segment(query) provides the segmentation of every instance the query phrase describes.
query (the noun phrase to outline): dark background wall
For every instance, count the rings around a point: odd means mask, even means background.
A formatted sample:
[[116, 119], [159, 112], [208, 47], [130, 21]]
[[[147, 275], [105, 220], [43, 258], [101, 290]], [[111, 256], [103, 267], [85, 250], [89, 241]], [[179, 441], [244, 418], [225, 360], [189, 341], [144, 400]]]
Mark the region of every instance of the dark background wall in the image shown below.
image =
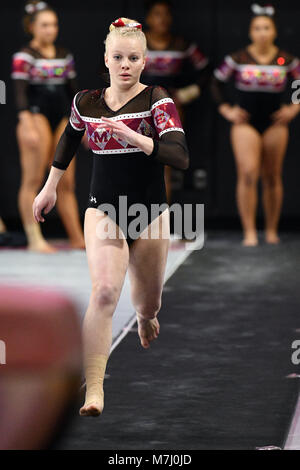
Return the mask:
[[[238, 221], [235, 199], [235, 167], [229, 140], [229, 124], [217, 115], [208, 91], [200, 99], [187, 108], [186, 129], [192, 160], [190, 169], [185, 173], [185, 182], [184, 191], [174, 193], [174, 199], [189, 202], [200, 202], [205, 204], [205, 211], [207, 223], [227, 224]], [[144, 17], [143, 1], [131, 0], [72, 1], [54, 0], [50, 4], [57, 9], [61, 27], [57, 42], [61, 43], [70, 48], [75, 56], [80, 88], [99, 88], [102, 84], [100, 74], [103, 58], [103, 41], [112, 20], [120, 16], [127, 16], [143, 21]], [[10, 74], [12, 56], [27, 39], [24, 35], [21, 24], [24, 2], [12, 0], [1, 4], [0, 56], [0, 79], [5, 81], [7, 86], [7, 104], [0, 106], [1, 140], [0, 175], [0, 213], [11, 228], [20, 228], [17, 204], [17, 194], [20, 182], [20, 166], [15, 134], [16, 119]], [[224, 55], [246, 45], [248, 41], [248, 27], [251, 1], [229, 0], [207, 0], [203, 1], [185, 0], [184, 2], [174, 1], [174, 31], [198, 42], [199, 46], [216, 66]], [[284, 168], [285, 196], [283, 210], [282, 224], [296, 229], [300, 214], [298, 176], [300, 172], [300, 117], [291, 124], [291, 137]], [[277, 44], [300, 57], [300, 3], [293, 0], [273, 1], [278, 12], [279, 26], [279, 36]], [[88, 189], [91, 166], [90, 153], [81, 148], [77, 158], [77, 194], [82, 217]], [[196, 190], [193, 185], [193, 175], [196, 168], [205, 168], [208, 174], [207, 187], [203, 190]], [[49, 217], [56, 229], [61, 231], [61, 225], [54, 209]], [[45, 234], [50, 230], [51, 224], [43, 227]], [[259, 215], [263, 214], [260, 206]]]

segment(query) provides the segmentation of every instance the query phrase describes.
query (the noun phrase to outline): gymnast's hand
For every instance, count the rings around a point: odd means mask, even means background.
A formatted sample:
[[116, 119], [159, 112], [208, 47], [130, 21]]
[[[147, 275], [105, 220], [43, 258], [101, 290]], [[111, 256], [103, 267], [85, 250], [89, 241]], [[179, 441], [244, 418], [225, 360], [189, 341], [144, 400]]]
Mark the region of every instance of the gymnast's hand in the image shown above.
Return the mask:
[[224, 118], [231, 122], [235, 124], [241, 124], [246, 123], [249, 121], [250, 117], [249, 113], [245, 110], [237, 105], [233, 106], [223, 103], [225, 104], [220, 105], [219, 107], [219, 111]]
[[127, 142], [131, 145], [136, 146], [138, 146], [140, 134], [133, 130], [121, 121], [114, 121], [111, 119], [103, 117], [101, 117], [102, 123], [97, 127], [100, 128], [105, 129], [109, 128], [113, 135], [114, 134], [121, 139]]
[[279, 110], [275, 112], [271, 115], [272, 119], [276, 125], [287, 125], [291, 120], [295, 118], [295, 117], [299, 112], [299, 105], [295, 105], [294, 104], [290, 105], [283, 105]]
[[45, 220], [41, 212], [44, 211], [44, 214], [48, 214], [52, 209], [55, 205], [57, 197], [56, 189], [52, 189], [46, 186], [44, 187], [34, 200], [33, 207], [33, 215], [36, 222], [44, 222]]

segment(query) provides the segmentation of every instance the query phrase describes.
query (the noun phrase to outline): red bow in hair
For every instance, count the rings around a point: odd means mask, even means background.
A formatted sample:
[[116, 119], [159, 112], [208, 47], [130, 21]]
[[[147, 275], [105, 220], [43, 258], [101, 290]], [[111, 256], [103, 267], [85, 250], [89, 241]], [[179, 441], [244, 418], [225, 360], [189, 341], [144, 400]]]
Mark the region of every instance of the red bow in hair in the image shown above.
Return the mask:
[[111, 24], [116, 27], [128, 27], [140, 29], [142, 30], [142, 25], [139, 23], [134, 22], [132, 23], [125, 24], [121, 17]]

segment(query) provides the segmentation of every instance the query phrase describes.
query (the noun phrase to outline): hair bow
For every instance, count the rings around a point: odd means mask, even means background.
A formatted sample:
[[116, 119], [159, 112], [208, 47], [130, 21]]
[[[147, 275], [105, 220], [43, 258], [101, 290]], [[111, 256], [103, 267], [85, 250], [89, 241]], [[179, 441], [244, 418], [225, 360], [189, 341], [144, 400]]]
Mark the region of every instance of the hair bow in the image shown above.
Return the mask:
[[140, 23], [134, 22], [126, 24], [122, 19], [121, 17], [111, 24], [116, 27], [124, 27], [137, 28], [142, 30], [142, 25]]
[[25, 11], [29, 14], [33, 14], [47, 7], [47, 3], [42, 1], [35, 4], [27, 4], [25, 7]]
[[271, 5], [267, 5], [263, 7], [257, 4], [252, 4], [251, 6], [252, 12], [256, 15], [261, 15], [272, 16], [275, 14], [275, 10], [273, 6]]

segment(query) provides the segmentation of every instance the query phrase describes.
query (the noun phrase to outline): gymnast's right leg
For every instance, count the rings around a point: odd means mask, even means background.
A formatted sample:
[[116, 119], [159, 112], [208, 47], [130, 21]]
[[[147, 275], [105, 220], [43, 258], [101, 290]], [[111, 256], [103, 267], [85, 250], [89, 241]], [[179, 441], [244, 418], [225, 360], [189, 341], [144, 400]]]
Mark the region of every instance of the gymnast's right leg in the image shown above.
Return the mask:
[[108, 217], [101, 211], [94, 208], [88, 208], [85, 213], [84, 232], [87, 256], [92, 285], [92, 290], [88, 307], [84, 320], [83, 327], [84, 361], [86, 384], [86, 396], [84, 405], [80, 410], [80, 416], [98, 416], [102, 412], [104, 405], [103, 383], [107, 361], [109, 356], [112, 340], [112, 318], [118, 302], [124, 282], [129, 260], [129, 249], [125, 239], [102, 239], [103, 229], [102, 223], [104, 217]]
[[28, 141], [27, 137], [28, 131], [23, 122], [19, 122], [17, 126], [17, 139], [20, 153], [21, 169], [21, 185], [18, 196], [18, 203], [21, 216], [28, 243], [28, 249], [34, 251], [45, 253], [51, 253], [57, 251], [54, 247], [47, 243], [42, 234], [40, 226], [33, 218], [32, 209], [33, 202], [42, 184], [46, 169], [52, 138], [51, 128], [47, 119], [43, 114], [32, 114], [32, 121], [33, 125], [32, 134], [34, 133], [36, 138], [36, 142]]

